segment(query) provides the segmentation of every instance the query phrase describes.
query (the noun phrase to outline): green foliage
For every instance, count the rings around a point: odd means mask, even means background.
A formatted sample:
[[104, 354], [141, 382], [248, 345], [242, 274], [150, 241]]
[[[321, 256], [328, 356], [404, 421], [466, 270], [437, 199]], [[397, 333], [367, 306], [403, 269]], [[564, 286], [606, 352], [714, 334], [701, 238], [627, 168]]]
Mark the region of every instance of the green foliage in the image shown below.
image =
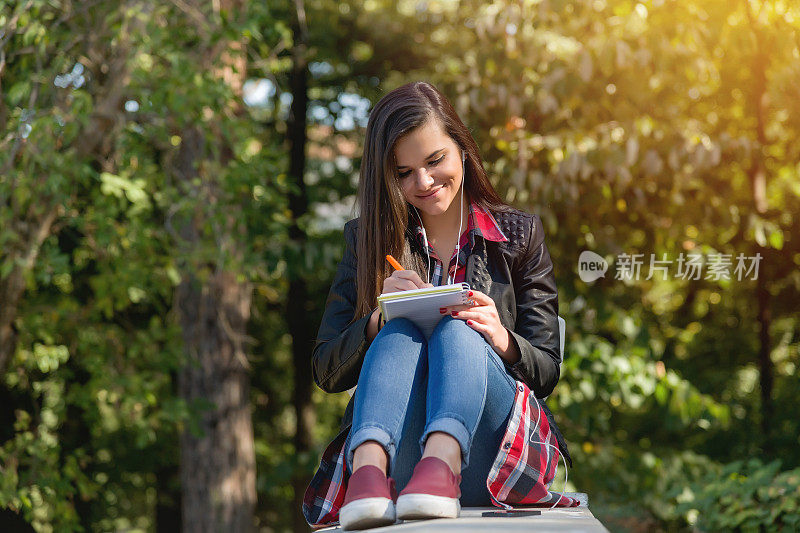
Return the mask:
[[792, 531], [800, 528], [800, 468], [781, 472], [780, 460], [766, 464], [757, 458], [745, 461], [737, 461], [713, 470], [702, 479], [675, 491], [670, 499], [676, 502], [675, 513], [701, 531]]
[[[209, 27], [203, 28], [177, 7], [134, 2], [121, 9], [112, 3], [89, 8], [80, 2], [7, 2], [0, 10], [3, 44], [1, 117], [5, 118], [0, 145], [0, 283], [9, 284], [19, 274], [26, 289], [16, 313], [17, 349], [4, 372], [0, 390], [4, 428], [0, 440], [0, 502], [42, 531], [154, 529], [158, 504], [177, 514], [178, 433], [193, 424], [193, 413], [204, 407], [180, 401], [175, 377], [182, 360], [182, 338], [171, 313], [172, 294], [187, 263], [198, 270], [229, 269], [274, 291], [284, 221], [273, 215], [285, 208], [285, 187], [272, 178], [281, 170], [280, 139], [247, 114], [232, 110], [239, 98], [217, 75], [220, 56], [207, 56], [196, 46], [201, 33], [210, 49], [242, 34], [238, 24], [271, 26], [274, 22], [260, 7], [253, 10], [263, 18], [219, 22], [208, 4]], [[209, 146], [231, 145], [231, 155], [210, 151], [197, 171], [211, 187], [202, 191], [194, 180], [181, 180], [174, 161], [180, 156], [181, 132], [192, 125]], [[199, 246], [185, 247], [184, 220], [204, 216]]]

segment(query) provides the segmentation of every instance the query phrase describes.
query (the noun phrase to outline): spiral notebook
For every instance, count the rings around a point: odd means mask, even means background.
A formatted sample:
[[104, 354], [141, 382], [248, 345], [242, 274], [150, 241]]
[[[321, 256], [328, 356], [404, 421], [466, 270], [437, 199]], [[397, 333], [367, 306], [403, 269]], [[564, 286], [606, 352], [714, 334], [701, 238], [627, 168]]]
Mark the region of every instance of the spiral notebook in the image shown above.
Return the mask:
[[428, 339], [438, 323], [443, 317], [438, 308], [455, 305], [466, 304], [469, 299], [468, 295], [470, 288], [466, 282], [447, 285], [381, 294], [377, 299], [383, 316], [386, 321], [400, 317], [407, 318], [417, 325]]

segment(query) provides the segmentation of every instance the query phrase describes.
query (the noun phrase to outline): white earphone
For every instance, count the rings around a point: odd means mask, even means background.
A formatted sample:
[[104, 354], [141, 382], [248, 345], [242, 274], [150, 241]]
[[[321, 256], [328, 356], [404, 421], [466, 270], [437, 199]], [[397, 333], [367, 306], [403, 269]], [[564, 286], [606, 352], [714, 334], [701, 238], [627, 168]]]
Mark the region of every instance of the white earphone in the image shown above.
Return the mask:
[[[459, 229], [457, 235], [457, 240], [455, 252], [456, 258], [456, 271], [458, 267], [458, 258], [460, 243], [461, 234], [463, 219], [463, 196], [464, 192], [465, 170], [465, 152], [462, 148], [462, 179], [460, 200], [459, 223]], [[454, 283], [455, 279], [455, 271], [454, 269], [452, 282], [450, 279], [450, 276], [448, 276], [448, 284]]]

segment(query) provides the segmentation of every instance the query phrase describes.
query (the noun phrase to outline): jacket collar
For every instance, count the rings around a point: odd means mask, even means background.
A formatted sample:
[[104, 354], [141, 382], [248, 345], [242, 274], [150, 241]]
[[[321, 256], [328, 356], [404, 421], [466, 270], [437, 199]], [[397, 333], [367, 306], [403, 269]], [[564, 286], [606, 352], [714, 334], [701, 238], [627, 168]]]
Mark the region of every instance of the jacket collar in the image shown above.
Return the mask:
[[[502, 242], [510, 241], [501, 229], [499, 224], [492, 214], [475, 203], [471, 201], [469, 205], [468, 228], [471, 247], [466, 266], [465, 277], [465, 282], [469, 284], [471, 288], [486, 293], [491, 282], [491, 278], [487, 269], [488, 259], [485, 241]], [[418, 221], [411, 217], [409, 212], [409, 223], [407, 232], [417, 245], [419, 250], [424, 254], [425, 250], [422, 237], [422, 229]]]
[[478, 234], [487, 240], [498, 242], [506, 242], [509, 240], [502, 231], [498, 223], [491, 213], [474, 203], [470, 203], [470, 215], [473, 221], [474, 227], [477, 228]]
[[[470, 202], [468, 209], [467, 231], [469, 236], [471, 246], [474, 247], [477, 237], [496, 242], [506, 242], [509, 240], [502, 231], [498, 223], [491, 213], [474, 202]], [[408, 226], [421, 249], [425, 250], [422, 227], [417, 219], [411, 217]], [[450, 258], [444, 258], [446, 261]]]

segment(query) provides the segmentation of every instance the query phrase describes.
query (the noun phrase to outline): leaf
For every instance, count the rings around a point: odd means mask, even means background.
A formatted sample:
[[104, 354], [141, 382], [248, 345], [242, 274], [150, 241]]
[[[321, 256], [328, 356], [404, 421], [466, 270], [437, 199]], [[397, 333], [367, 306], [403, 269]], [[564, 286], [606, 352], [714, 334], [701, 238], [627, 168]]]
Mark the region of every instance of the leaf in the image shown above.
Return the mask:
[[780, 251], [783, 247], [784, 238], [783, 237], [783, 233], [780, 229], [776, 229], [770, 233], [769, 238], [769, 242], [770, 246]]
[[13, 107], [21, 104], [23, 99], [27, 98], [30, 92], [31, 88], [30, 82], [26, 81], [21, 81], [12, 85], [8, 90], [8, 98], [9, 102]]

